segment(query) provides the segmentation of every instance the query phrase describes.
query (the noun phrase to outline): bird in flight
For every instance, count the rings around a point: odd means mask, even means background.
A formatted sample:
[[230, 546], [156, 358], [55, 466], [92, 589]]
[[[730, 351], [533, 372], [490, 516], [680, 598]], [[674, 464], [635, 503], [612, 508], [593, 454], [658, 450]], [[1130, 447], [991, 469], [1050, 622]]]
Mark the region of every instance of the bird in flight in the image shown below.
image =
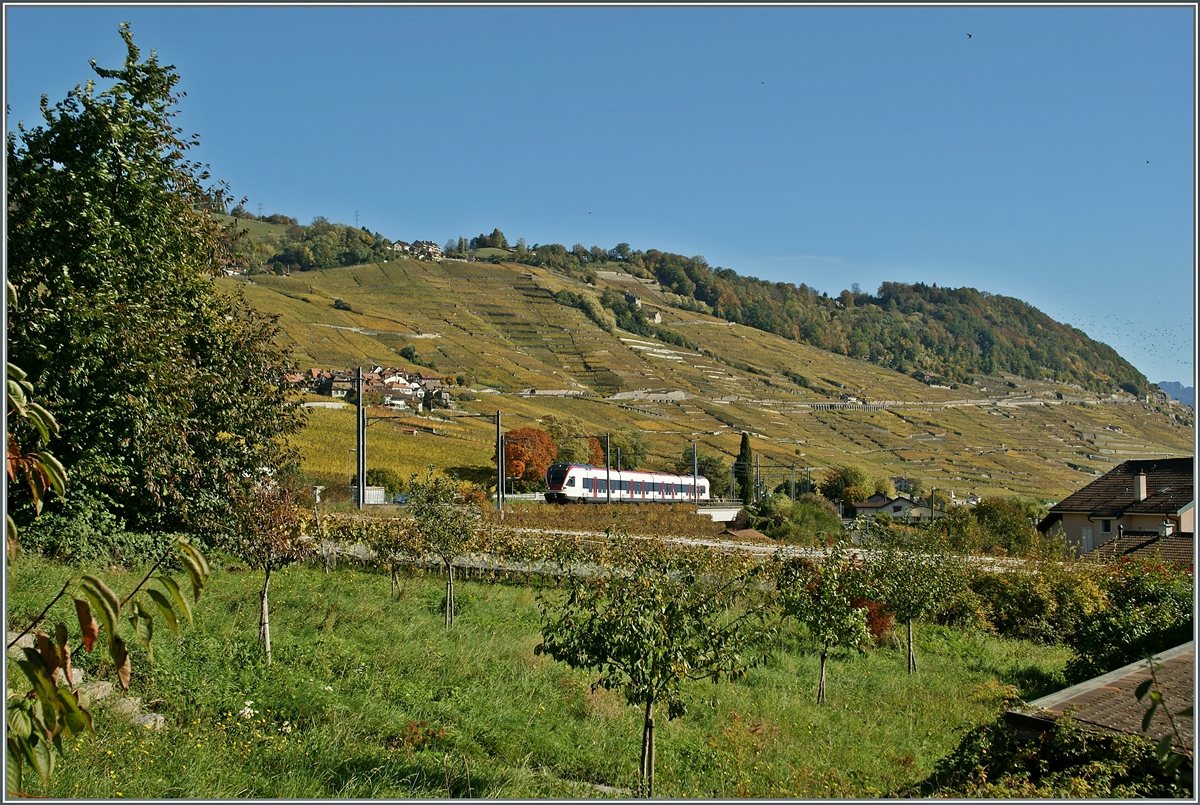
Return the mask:
[[972, 34], [971, 33], [967, 33], [968, 38], [972, 38]]

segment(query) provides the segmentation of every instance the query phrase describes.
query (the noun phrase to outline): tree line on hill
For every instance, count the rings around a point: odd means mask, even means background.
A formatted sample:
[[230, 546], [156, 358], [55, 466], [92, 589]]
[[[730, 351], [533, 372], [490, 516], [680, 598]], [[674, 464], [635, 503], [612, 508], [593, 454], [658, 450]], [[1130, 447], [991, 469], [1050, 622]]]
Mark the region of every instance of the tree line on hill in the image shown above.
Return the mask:
[[[597, 266], [657, 281], [676, 307], [712, 315], [831, 352], [877, 363], [931, 384], [971, 383], [974, 375], [1009, 373], [1032, 379], [1053, 379], [1105, 394], [1118, 389], [1141, 395], [1151, 388], [1145, 376], [1106, 345], [1093, 340], [1080, 330], [1057, 322], [1021, 300], [970, 288], [939, 288], [936, 284], [884, 282], [872, 296], [854, 284], [834, 297], [803, 284], [772, 282], [742, 275], [731, 269], [710, 266], [702, 255], [689, 257], [653, 249], [642, 251], [620, 242], [613, 248], [535, 244], [529, 247], [522, 237], [511, 250], [505, 234], [497, 228], [491, 233], [446, 242], [445, 255], [469, 259], [482, 249], [505, 249], [509, 254], [479, 258], [544, 267], [570, 274], [595, 285]], [[232, 250], [254, 266], [307, 270], [379, 262], [394, 256], [391, 241], [379, 234], [317, 218], [306, 227], [285, 216], [271, 215], [261, 220], [289, 225], [284, 235], [263, 235], [233, 243]], [[600, 299], [600, 306], [613, 314], [614, 321], [574, 292], [559, 303], [581, 308], [605, 330], [617, 327], [683, 346], [692, 346], [666, 328], [651, 326], [614, 293]], [[233, 214], [247, 220], [255, 216], [238, 207]]]

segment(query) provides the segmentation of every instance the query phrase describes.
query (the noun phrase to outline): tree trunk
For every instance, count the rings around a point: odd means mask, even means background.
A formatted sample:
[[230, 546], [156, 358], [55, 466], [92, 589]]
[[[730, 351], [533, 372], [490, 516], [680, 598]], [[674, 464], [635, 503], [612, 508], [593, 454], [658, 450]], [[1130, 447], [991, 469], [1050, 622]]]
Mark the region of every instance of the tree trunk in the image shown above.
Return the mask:
[[453, 565], [447, 561], [446, 563], [447, 574], [446, 589], [445, 616], [444, 618], [445, 628], [449, 629], [453, 624], [454, 615], [453, 598]]
[[655, 758], [654, 745], [654, 721], [651, 702], [646, 702], [645, 709], [643, 731], [641, 760], [639, 771], [641, 786], [645, 797], [653, 797], [654, 762]]
[[907, 634], [908, 656], [908, 672], [911, 674], [916, 671], [916, 663], [913, 639], [912, 619], [910, 617], [907, 621]]
[[261, 593], [260, 624], [260, 638], [264, 649], [267, 665], [271, 663], [270, 629], [269, 624], [268, 591], [271, 572], [269, 568], [265, 571], [264, 583]]
[[827, 654], [827, 648], [823, 646], [820, 655], [820, 667], [819, 682], [817, 700], [817, 704], [822, 704], [825, 699], [825, 677]]

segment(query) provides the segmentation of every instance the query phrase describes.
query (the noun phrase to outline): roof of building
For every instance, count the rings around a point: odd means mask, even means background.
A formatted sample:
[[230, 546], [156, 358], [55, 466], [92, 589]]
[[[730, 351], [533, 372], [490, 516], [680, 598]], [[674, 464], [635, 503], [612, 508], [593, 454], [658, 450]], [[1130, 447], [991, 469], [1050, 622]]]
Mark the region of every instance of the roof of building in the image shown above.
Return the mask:
[[771, 541], [771, 538], [754, 529], [749, 528], [745, 529], [736, 530], [728, 529], [725, 534], [730, 535], [740, 540], [765, 541]]
[[[1066, 498], [1051, 508], [1048, 515], [1038, 527], [1044, 530], [1058, 520], [1064, 512], [1081, 512], [1095, 518], [1117, 518], [1133, 514], [1165, 515], [1177, 513], [1193, 500], [1194, 457], [1161, 459], [1131, 460], [1125, 462]], [[1140, 502], [1134, 499], [1134, 475], [1145, 472], [1147, 497]]]
[[1190, 563], [1194, 561], [1194, 536], [1192, 532], [1178, 532], [1164, 536], [1152, 531], [1127, 531], [1089, 552], [1088, 556], [1104, 560], [1115, 559], [1127, 556], [1156, 557], [1168, 562], [1186, 562]]
[[[1193, 747], [1194, 719], [1175, 714], [1180, 731], [1177, 739], [1163, 708], [1158, 708], [1145, 734], [1141, 729], [1143, 718], [1149, 706], [1149, 699], [1138, 701], [1135, 692], [1140, 684], [1151, 677], [1145, 659], [1067, 688], [1005, 712], [1005, 719], [1019, 729], [1046, 730], [1055, 718], [1070, 710], [1070, 718], [1082, 728], [1090, 731], [1142, 735], [1154, 741], [1171, 734], [1173, 749], [1190, 753]], [[1171, 711], [1180, 711], [1194, 703], [1194, 642], [1189, 642], [1154, 656], [1158, 686]]]

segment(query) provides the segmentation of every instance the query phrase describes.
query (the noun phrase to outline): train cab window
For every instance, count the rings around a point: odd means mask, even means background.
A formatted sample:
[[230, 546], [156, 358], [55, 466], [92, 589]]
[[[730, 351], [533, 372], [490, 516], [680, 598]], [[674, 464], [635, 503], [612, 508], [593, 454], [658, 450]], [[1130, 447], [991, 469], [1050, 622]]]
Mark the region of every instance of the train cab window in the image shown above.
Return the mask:
[[575, 487], [575, 477], [569, 477], [566, 482], [566, 487]]

